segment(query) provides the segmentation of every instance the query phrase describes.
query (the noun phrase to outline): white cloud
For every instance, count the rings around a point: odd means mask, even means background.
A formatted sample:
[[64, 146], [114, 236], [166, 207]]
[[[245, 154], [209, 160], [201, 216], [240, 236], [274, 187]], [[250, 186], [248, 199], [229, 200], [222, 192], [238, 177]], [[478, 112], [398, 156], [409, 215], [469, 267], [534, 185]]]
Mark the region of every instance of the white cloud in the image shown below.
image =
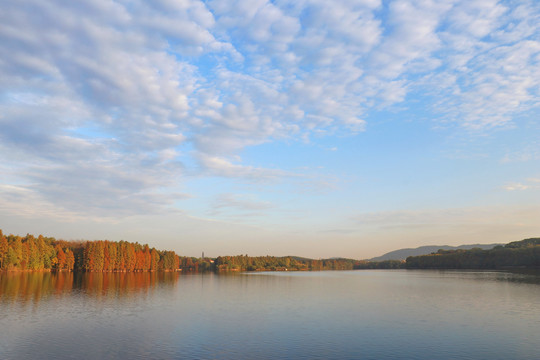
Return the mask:
[[272, 169], [249, 166], [234, 163], [230, 160], [226, 158], [217, 156], [209, 156], [201, 153], [196, 155], [200, 163], [207, 173], [208, 175], [232, 178], [239, 178], [257, 182], [275, 182], [287, 177], [297, 177], [300, 175], [278, 169]]
[[379, 78], [392, 80], [397, 78], [410, 68], [418, 63], [422, 64], [422, 71], [426, 71], [425, 63], [432, 58], [432, 53], [441, 47], [441, 43], [436, 31], [445, 12], [451, 7], [449, 1], [416, 1], [400, 0], [389, 3], [389, 21], [388, 25], [390, 34], [384, 38], [379, 46], [370, 57], [370, 74], [374, 74]]
[[529, 145], [525, 146], [524, 148], [517, 151], [509, 152], [504, 155], [500, 161], [502, 164], [509, 163], [515, 163], [535, 161], [540, 159], [540, 143], [534, 142]]
[[[0, 160], [19, 163], [6, 186], [15, 182], [46, 202], [58, 198], [60, 208], [81, 212], [77, 199], [95, 211], [101, 207], [125, 214], [137, 213], [148, 203], [148, 210], [160, 211], [174, 203], [161, 194], [179, 189], [185, 168], [177, 159], [182, 153], [199, 166], [201, 174], [273, 182], [282, 178], [305, 177], [285, 171], [246, 165], [236, 156], [245, 148], [284, 138], [306, 139], [313, 135], [364, 132], [372, 112], [404, 101], [411, 97], [422, 97], [435, 115], [475, 129], [505, 126], [515, 121], [515, 116], [538, 108], [540, 96], [540, 74], [539, 5], [530, 0], [514, 5], [493, 0], [354, 1], [209, 1], [180, 1], [130, 2], [102, 0], [71, 2], [31, 0], [4, 4], [0, 19]], [[20, 188], [5, 188], [16, 193]]]
[[509, 191], [522, 190], [526, 190], [530, 188], [530, 186], [520, 183], [512, 183], [507, 185], [506, 186], [505, 184], [504, 189]]
[[[452, 120], [456, 121], [469, 128], [478, 130], [509, 125], [514, 116], [537, 107], [540, 93], [540, 78], [535, 75], [540, 69], [540, 44], [534, 34], [538, 34], [540, 28], [538, 24], [540, 10], [537, 4], [526, 2], [512, 11], [498, 1], [486, 0], [456, 2], [445, 18], [448, 26], [439, 34], [443, 45], [437, 55], [444, 61], [441, 68], [443, 72], [429, 75], [432, 79], [431, 85], [440, 99], [435, 105], [435, 112], [447, 112]], [[444, 77], [447, 81], [440, 81]]]
[[517, 182], [510, 183], [503, 186], [503, 189], [509, 191], [519, 191], [535, 189], [540, 189], [540, 179], [534, 178], [527, 178], [525, 181]]
[[256, 196], [249, 194], [238, 194], [227, 193], [223, 194], [220, 194], [216, 199], [213, 207], [214, 211], [220, 211], [227, 208], [233, 208], [238, 210], [251, 212], [265, 210], [273, 207], [274, 205], [269, 202], [265, 201], [261, 201], [256, 198]]

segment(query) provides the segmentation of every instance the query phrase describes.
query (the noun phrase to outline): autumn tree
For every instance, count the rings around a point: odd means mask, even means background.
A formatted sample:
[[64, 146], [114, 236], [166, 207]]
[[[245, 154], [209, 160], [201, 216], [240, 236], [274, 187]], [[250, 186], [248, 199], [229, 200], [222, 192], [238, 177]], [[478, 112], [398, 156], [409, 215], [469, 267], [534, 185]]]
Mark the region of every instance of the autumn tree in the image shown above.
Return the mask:
[[74, 254], [70, 249], [66, 249], [65, 255], [66, 257], [66, 269], [68, 270], [72, 270], [74, 269], [75, 259]]
[[7, 253], [9, 248], [7, 239], [3, 234], [1, 230], [0, 231], [0, 269], [6, 268], [5, 267], [5, 260], [7, 256]]
[[62, 270], [66, 268], [66, 266], [67, 258], [65, 253], [62, 249], [60, 245], [58, 245], [57, 244], [56, 249], [57, 269]]

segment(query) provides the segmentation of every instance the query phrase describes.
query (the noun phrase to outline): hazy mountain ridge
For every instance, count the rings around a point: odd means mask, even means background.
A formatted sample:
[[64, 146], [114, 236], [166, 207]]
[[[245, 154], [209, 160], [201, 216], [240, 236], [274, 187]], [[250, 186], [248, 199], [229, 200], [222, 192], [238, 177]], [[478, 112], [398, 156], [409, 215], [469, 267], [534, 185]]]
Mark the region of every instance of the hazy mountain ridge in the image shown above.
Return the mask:
[[475, 248], [479, 248], [485, 250], [491, 249], [498, 245], [505, 245], [503, 244], [496, 243], [492, 244], [476, 244], [455, 246], [441, 245], [431, 245], [423, 246], [415, 248], [406, 248], [392, 251], [380, 256], [368, 260], [371, 261], [398, 260], [405, 260], [408, 256], [412, 256], [427, 255], [436, 252], [440, 249], [447, 250], [467, 250]]

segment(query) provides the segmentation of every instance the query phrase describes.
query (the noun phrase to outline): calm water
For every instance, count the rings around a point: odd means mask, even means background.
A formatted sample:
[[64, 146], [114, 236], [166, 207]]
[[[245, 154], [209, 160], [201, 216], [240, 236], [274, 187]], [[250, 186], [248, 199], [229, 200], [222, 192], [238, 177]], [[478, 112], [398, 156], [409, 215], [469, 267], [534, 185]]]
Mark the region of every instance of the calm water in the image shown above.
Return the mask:
[[499, 272], [417, 271], [349, 271], [341, 272], [261, 273], [228, 275], [163, 273], [113, 274], [57, 274], [44, 273], [0, 274], [0, 359], [100, 359], [104, 358], [143, 359], [420, 359], [538, 359], [540, 355], [540, 275]]

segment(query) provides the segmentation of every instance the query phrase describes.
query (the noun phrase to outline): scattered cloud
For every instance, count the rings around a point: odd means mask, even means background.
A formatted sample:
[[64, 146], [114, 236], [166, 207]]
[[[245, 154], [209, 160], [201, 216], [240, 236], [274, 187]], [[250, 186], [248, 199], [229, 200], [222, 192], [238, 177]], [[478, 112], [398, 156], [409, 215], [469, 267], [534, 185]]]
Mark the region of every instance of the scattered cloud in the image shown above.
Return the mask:
[[535, 142], [521, 150], [510, 152], [504, 155], [500, 162], [504, 164], [511, 163], [515, 163], [535, 161], [540, 160], [540, 143]]
[[[4, 4], [0, 19], [0, 161], [15, 164], [9, 178], [0, 180], [7, 198], [27, 193], [54, 206], [58, 211], [127, 216], [145, 211], [159, 213], [187, 195], [178, 195], [187, 166], [199, 174], [273, 183], [286, 178], [306, 177], [285, 170], [247, 165], [238, 156], [245, 148], [283, 139], [308, 139], [313, 136], [364, 132], [373, 112], [418, 97], [427, 103], [437, 121], [451, 121], [476, 131], [515, 125], [516, 116], [538, 108], [540, 100], [540, 4], [531, 0], [514, 4], [507, 1], [485, 0], [428, 0], [300, 1], [156, 1], [152, 2], [99, 0], [74, 2], [29, 0]], [[520, 159], [520, 155], [510, 154], [502, 162]], [[179, 160], [182, 156], [190, 158], [189, 165]]]
[[377, 237], [393, 239], [408, 239], [406, 243], [413, 243], [416, 236], [416, 243], [433, 244], [435, 240], [453, 244], [461, 244], [469, 242], [488, 242], [492, 239], [499, 239], [496, 241], [509, 242], [513, 237], [517, 239], [533, 236], [538, 232], [538, 224], [537, 219], [540, 214], [540, 208], [536, 206], [493, 206], [491, 207], [475, 207], [423, 210], [413, 211], [408, 210], [398, 211], [389, 211], [374, 213], [364, 213], [351, 219], [357, 231], [367, 234], [373, 234]]
[[511, 191], [527, 190], [534, 189], [540, 189], [540, 179], [533, 178], [529, 178], [522, 182], [517, 182], [508, 184], [504, 186], [503, 187], [504, 190]]
[[231, 178], [238, 178], [255, 182], [275, 182], [284, 178], [301, 177], [301, 175], [278, 169], [272, 169], [257, 167], [242, 165], [238, 163], [235, 163], [226, 158], [217, 156], [210, 156], [203, 154], [198, 154], [197, 158], [207, 175]]
[[261, 217], [267, 217], [270, 210], [275, 208], [275, 204], [267, 201], [260, 201], [255, 194], [246, 194], [222, 193], [215, 197], [210, 207], [209, 216], [216, 218], [222, 218], [234, 223], [249, 224], [253, 219], [257, 219]]
[[[489, 208], [479, 207], [472, 207], [468, 208], [458, 208], [423, 210], [400, 210], [361, 214], [351, 219], [361, 226], [392, 227], [423, 226], [444, 226], [451, 225], [455, 226], [466, 225], [486, 225], [510, 221], [516, 221], [520, 214], [526, 213], [527, 209], [523, 208], [507, 207], [508, 208], [496, 207]], [[525, 216], [528, 219], [532, 216]], [[538, 212], [537, 208], [534, 213]]]
[[505, 186], [503, 188], [508, 191], [522, 190], [526, 190], [530, 188], [530, 186], [522, 184], [523, 183], [513, 183]]
[[426, 76], [425, 80], [433, 85], [434, 93], [441, 100], [434, 102], [436, 112], [446, 111], [450, 119], [460, 123], [467, 128], [479, 130], [510, 125], [514, 116], [537, 107], [540, 87], [540, 81], [535, 75], [540, 69], [539, 55], [540, 45], [537, 35], [539, 31], [539, 8], [537, 3], [528, 0], [511, 9], [509, 2], [493, 0], [482, 1], [456, 1], [446, 14], [442, 29], [439, 34], [442, 46], [435, 54], [442, 62], [439, 70]]
[[254, 195], [238, 194], [226, 193], [218, 196], [213, 209], [233, 208], [245, 211], [265, 210], [274, 207], [271, 203], [264, 201], [258, 201]]

